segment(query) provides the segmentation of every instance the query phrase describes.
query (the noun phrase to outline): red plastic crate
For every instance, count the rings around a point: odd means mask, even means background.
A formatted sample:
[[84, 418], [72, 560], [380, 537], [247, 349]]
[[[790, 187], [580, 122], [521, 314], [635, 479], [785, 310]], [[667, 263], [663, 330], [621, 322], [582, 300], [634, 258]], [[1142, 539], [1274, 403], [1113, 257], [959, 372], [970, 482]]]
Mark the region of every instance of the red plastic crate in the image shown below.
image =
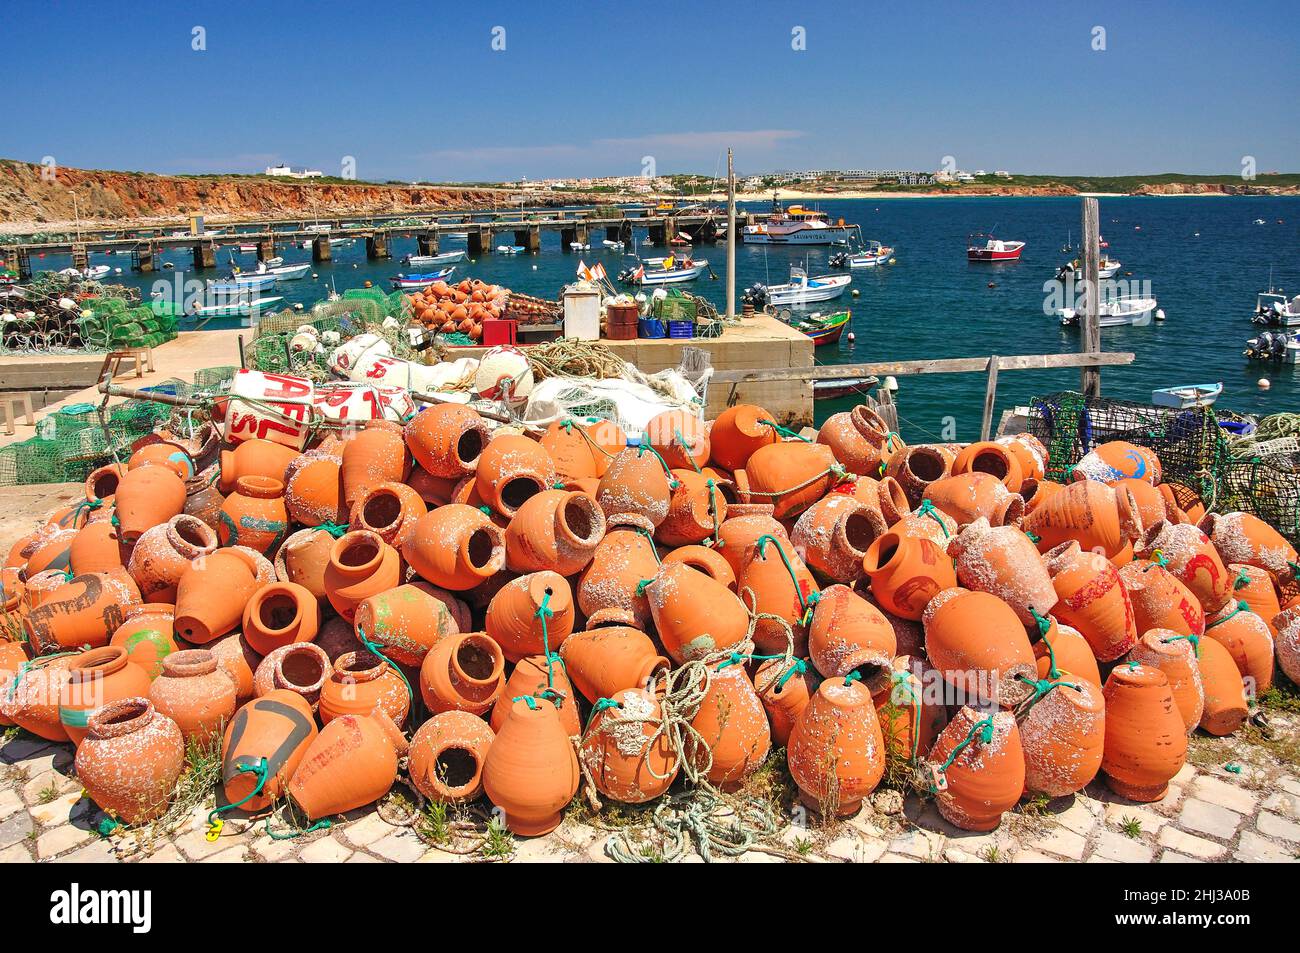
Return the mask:
[[517, 343], [517, 324], [516, 320], [494, 319], [483, 320], [482, 329], [482, 346], [514, 345]]

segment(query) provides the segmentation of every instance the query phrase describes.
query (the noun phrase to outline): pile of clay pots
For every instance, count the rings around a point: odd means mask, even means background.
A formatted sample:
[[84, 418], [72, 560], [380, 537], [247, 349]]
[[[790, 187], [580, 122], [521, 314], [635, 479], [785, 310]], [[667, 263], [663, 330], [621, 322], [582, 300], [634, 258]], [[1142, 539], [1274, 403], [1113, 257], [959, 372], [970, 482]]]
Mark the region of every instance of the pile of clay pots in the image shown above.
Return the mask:
[[1190, 732], [1232, 733], [1247, 719], [1251, 695], [1272, 684], [1275, 657], [1290, 677], [1300, 677], [1300, 607], [1294, 548], [1249, 514], [1209, 514], [1188, 488], [1160, 480], [1160, 460], [1132, 444], [1106, 443], [1078, 463], [1068, 484], [1045, 480], [1046, 451], [1029, 435], [965, 446], [908, 446], [865, 406], [830, 417], [813, 441], [781, 429], [761, 407], [734, 406], [709, 424], [677, 411], [659, 415], [636, 442], [611, 425], [564, 419], [533, 435], [493, 426], [465, 405], [439, 404], [409, 419], [324, 435], [306, 451], [255, 438], [230, 447], [156, 433], [125, 462], [90, 474], [84, 496], [10, 550], [0, 579], [11, 642], [0, 643], [0, 721], [76, 747], [76, 771], [89, 796], [126, 824], [143, 824], [165, 813], [192, 743], [222, 746], [220, 806], [258, 814], [285, 804], [309, 822], [376, 802], [401, 779], [424, 797], [453, 804], [486, 797], [518, 835], [548, 833], [583, 784], [596, 796], [637, 805], [691, 783], [733, 791], [780, 746], [805, 803], [824, 813], [852, 814], [881, 781], [888, 760], [909, 764], [954, 825], [989, 830], [1027, 791], [1060, 797], [1103, 777], [1122, 796], [1155, 801], [1183, 764]]

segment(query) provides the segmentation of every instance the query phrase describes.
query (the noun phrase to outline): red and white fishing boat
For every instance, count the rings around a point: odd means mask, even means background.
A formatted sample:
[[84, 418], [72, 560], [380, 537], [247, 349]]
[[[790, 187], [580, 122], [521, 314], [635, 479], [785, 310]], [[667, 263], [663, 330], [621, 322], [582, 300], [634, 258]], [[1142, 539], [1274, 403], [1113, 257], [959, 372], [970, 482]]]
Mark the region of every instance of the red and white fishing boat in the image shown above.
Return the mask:
[[1009, 241], [995, 238], [991, 235], [977, 233], [969, 237], [967, 252], [968, 260], [974, 262], [997, 262], [1018, 260], [1026, 243], [1019, 241]]

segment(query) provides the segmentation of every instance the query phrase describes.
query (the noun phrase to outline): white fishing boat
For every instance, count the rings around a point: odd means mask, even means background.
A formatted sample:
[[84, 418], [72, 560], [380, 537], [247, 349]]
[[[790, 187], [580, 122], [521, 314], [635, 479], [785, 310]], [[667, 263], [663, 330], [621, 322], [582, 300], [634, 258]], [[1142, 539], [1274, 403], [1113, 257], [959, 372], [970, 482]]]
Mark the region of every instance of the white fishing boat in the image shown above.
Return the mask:
[[457, 250], [430, 255], [407, 255], [402, 260], [403, 265], [413, 268], [437, 268], [443, 265], [450, 265], [466, 259], [466, 251]]
[[496, 253], [508, 255], [517, 255], [521, 253], [525, 250], [525, 246], [511, 245], [500, 245], [495, 248]]
[[1183, 385], [1153, 390], [1151, 401], [1153, 405], [1182, 409], [1212, 406], [1223, 391], [1223, 382], [1212, 384], [1203, 384]]
[[829, 260], [829, 264], [834, 267], [848, 267], [852, 268], [871, 267], [886, 263], [894, 256], [895, 248], [891, 246], [885, 246], [880, 241], [870, 240], [865, 247], [857, 251], [846, 251], [835, 254]]
[[59, 274], [69, 277], [77, 278], [83, 281], [101, 281], [107, 277], [111, 272], [110, 266], [104, 265], [99, 265], [80, 270], [73, 268], [67, 268], [60, 271]]
[[[1081, 282], [1085, 280], [1082, 262], [1077, 258], [1061, 266], [1057, 271], [1056, 280], [1063, 282], [1071, 279], [1076, 282]], [[1104, 257], [1099, 260], [1098, 277], [1100, 281], [1112, 278], [1117, 274], [1122, 266], [1119, 261]]]
[[744, 244], [795, 245], [799, 246], [826, 245], [845, 241], [855, 228], [841, 220], [832, 225], [824, 213], [794, 205], [784, 209], [774, 195], [772, 211], [765, 222], [744, 226], [741, 235]]
[[688, 256], [671, 256], [643, 259], [634, 267], [627, 268], [618, 275], [620, 281], [640, 286], [672, 284], [696, 280], [708, 267], [708, 261], [704, 259], [694, 259]]
[[1247, 341], [1243, 354], [1251, 360], [1290, 364], [1294, 365], [1300, 362], [1300, 332], [1280, 331], [1265, 331]]
[[742, 300], [746, 297], [758, 307], [766, 305], [800, 305], [830, 300], [840, 297], [852, 281], [851, 275], [837, 275], [809, 277], [803, 268], [791, 267], [791, 281], [785, 284], [766, 286], [758, 283], [745, 290]]
[[602, 242], [603, 248], [610, 250], [623, 251], [625, 248], [625, 243], [622, 241], [609, 240], [607, 239]]
[[237, 318], [250, 319], [263, 313], [284, 300], [282, 296], [256, 297], [252, 295], [243, 295], [227, 301], [214, 301], [208, 304], [201, 304], [196, 301], [192, 303], [187, 313], [196, 320], [205, 320], [215, 318]]
[[273, 259], [258, 264], [253, 274], [257, 276], [273, 276], [277, 281], [298, 280], [306, 276], [311, 267], [311, 262], [306, 262], [288, 265], [284, 264], [282, 259]]
[[[1162, 318], [1164, 313], [1157, 313], [1158, 303], [1154, 297], [1120, 296], [1100, 302], [1098, 309], [1099, 323], [1100, 328], [1120, 326], [1147, 326], [1151, 324], [1153, 317]], [[1075, 308], [1060, 308], [1054, 312], [1063, 326], [1081, 324], [1083, 315]]]
[[585, 251], [590, 250], [590, 244], [575, 241], [568, 244], [571, 251]]
[[440, 281], [444, 281], [455, 271], [455, 267], [449, 267], [432, 273], [414, 274], [405, 275], [400, 274], [390, 279], [393, 288], [399, 290], [417, 290], [426, 288]]
[[1290, 327], [1300, 325], [1300, 295], [1287, 299], [1280, 289], [1271, 289], [1267, 292], [1262, 292], [1257, 295], [1257, 306], [1251, 321], [1260, 325], [1282, 327]]

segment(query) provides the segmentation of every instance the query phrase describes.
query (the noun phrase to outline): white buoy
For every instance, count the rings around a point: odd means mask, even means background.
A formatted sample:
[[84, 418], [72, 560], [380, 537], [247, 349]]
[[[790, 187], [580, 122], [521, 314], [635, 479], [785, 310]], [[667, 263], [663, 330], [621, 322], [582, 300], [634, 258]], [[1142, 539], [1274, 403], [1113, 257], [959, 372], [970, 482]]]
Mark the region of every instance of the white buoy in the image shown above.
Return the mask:
[[849, 331], [847, 339], [849, 343], [855, 343], [855, 334], [853, 331]]
[[1164, 321], [1166, 318], [1165, 312], [1161, 309], [1157, 309], [1154, 316], [1156, 321]]
[[896, 377], [891, 375], [886, 377], [881, 385], [881, 389], [890, 392], [896, 392], [898, 389], [898, 383]]
[[856, 288], [851, 291], [851, 296], [853, 297], [857, 297], [859, 296], [859, 292]]
[[535, 263], [532, 267], [532, 270], [536, 271], [538, 266], [536, 266]]
[[1266, 378], [1260, 378], [1257, 383], [1259, 388], [1262, 390], [1268, 390], [1271, 386], [1271, 382]]

